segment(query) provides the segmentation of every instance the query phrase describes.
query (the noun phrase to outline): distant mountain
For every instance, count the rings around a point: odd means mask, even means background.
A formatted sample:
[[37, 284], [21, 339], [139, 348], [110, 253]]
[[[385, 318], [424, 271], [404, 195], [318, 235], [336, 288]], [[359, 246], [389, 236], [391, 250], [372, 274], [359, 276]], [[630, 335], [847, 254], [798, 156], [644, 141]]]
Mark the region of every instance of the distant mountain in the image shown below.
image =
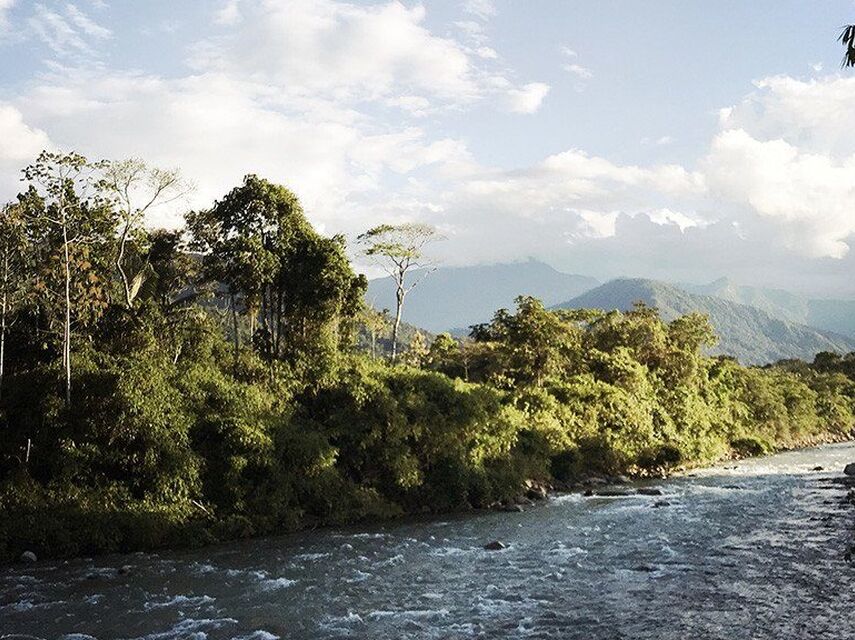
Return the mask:
[[[629, 310], [637, 300], [658, 308], [663, 319], [670, 320], [680, 315], [695, 311], [707, 314], [721, 342], [710, 353], [731, 355], [748, 364], [764, 364], [784, 358], [797, 358], [811, 360], [818, 351], [848, 352], [855, 350], [855, 339], [776, 317], [763, 309], [728, 300], [723, 297], [691, 293], [671, 284], [645, 279], [616, 279], [556, 306], [562, 308], [591, 308]], [[757, 300], [758, 304], [765, 304], [774, 298], [766, 297]]]
[[[513, 307], [513, 299], [519, 295], [532, 295], [550, 306], [576, 296], [598, 284], [594, 278], [562, 273], [544, 263], [532, 260], [528, 262], [452, 268], [441, 268], [425, 276], [406, 298], [403, 317], [406, 321], [435, 333], [446, 331], [465, 332], [470, 325], [489, 321], [497, 309]], [[392, 278], [370, 280], [366, 299], [374, 308], [395, 310], [395, 290]], [[413, 272], [411, 281], [417, 281], [425, 272]]]
[[744, 286], [735, 284], [726, 277], [705, 285], [694, 285], [680, 284], [680, 288], [693, 293], [713, 296], [734, 302], [749, 305], [767, 312], [772, 316], [793, 322], [803, 324], [849, 336], [855, 338], [855, 300], [815, 299], [778, 289]]

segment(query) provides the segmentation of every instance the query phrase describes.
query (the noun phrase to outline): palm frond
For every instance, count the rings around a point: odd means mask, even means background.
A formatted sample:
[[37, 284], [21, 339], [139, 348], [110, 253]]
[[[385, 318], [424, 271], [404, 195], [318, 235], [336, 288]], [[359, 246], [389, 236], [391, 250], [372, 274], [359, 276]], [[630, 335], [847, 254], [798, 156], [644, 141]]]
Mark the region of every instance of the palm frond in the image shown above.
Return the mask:
[[846, 48], [842, 64], [843, 67], [855, 67], [855, 25], [848, 25], [843, 27], [837, 40], [842, 43]]

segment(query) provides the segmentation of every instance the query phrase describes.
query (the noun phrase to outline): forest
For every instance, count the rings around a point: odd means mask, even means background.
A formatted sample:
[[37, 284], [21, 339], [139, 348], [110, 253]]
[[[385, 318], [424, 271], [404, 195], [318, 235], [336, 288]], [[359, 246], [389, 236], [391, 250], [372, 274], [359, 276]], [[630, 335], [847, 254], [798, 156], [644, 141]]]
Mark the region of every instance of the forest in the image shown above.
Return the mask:
[[77, 153], [42, 153], [23, 173], [23, 190], [0, 217], [0, 558], [13, 559], [26, 548], [49, 557], [182, 546], [418, 513], [486, 508], [513, 501], [531, 480], [563, 487], [593, 475], [660, 476], [692, 465], [850, 437], [855, 409], [855, 354], [819, 353], [813, 362], [787, 361], [764, 367], [745, 367], [731, 357], [705, 355], [716, 339], [705, 316], [691, 313], [665, 323], [654, 309], [640, 304], [630, 311], [549, 310], [535, 298], [519, 296], [515, 310], [498, 309], [490, 322], [472, 327], [468, 340], [411, 331], [397, 354], [398, 334], [389, 353], [389, 328], [382, 315], [363, 302], [367, 279], [354, 271], [344, 236], [325, 237], [312, 228], [294, 192], [252, 174], [207, 209], [187, 212], [182, 230], [150, 229], [145, 219], [155, 207], [179, 203], [191, 188], [177, 172], [154, 168], [140, 160], [93, 163]]

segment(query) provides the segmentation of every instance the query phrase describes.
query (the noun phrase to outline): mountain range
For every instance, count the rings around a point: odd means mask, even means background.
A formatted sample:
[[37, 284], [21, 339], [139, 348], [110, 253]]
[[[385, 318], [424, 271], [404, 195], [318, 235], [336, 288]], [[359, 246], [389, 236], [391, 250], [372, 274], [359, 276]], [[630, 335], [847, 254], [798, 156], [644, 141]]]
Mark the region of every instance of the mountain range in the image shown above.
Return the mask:
[[[657, 307], [665, 320], [694, 311], [707, 314], [720, 339], [711, 353], [733, 355], [745, 364], [763, 364], [783, 358], [811, 359], [819, 351], [855, 351], [855, 301], [816, 299], [781, 290], [739, 285], [725, 278], [706, 284], [676, 284], [638, 278], [621, 278], [602, 284], [590, 277], [563, 273], [542, 262], [531, 260], [526, 262], [468, 267], [441, 268], [431, 273], [413, 272], [411, 282], [419, 282], [407, 297], [403, 316], [406, 321], [434, 333], [446, 331], [460, 335], [468, 334], [468, 326], [489, 320], [498, 308], [514, 308], [513, 299], [519, 295], [532, 295], [549, 307], [572, 308], [630, 309], [636, 300]], [[395, 309], [395, 287], [390, 277], [370, 281], [366, 300], [376, 308]]]
[[710, 354], [724, 354], [733, 356], [747, 364], [763, 364], [786, 358], [810, 360], [820, 351], [848, 352], [855, 350], [855, 339], [843, 335], [773, 316], [767, 310], [715, 296], [691, 293], [675, 285], [652, 280], [636, 279], [616, 279], [555, 307], [562, 308], [588, 308], [629, 310], [637, 300], [657, 308], [665, 321], [690, 312], [699, 312], [707, 315], [719, 339], [718, 345], [710, 350]]
[[[412, 271], [407, 281], [418, 283], [406, 298], [403, 320], [434, 333], [447, 332], [468, 334], [468, 326], [490, 320], [497, 309], [512, 308], [514, 299], [520, 295], [531, 295], [551, 306], [574, 297], [598, 285], [598, 281], [589, 277], [562, 273], [542, 262], [531, 260], [526, 262], [455, 268], [441, 268], [428, 274], [423, 270]], [[366, 299], [374, 308], [395, 310], [395, 285], [389, 277], [370, 280]]]

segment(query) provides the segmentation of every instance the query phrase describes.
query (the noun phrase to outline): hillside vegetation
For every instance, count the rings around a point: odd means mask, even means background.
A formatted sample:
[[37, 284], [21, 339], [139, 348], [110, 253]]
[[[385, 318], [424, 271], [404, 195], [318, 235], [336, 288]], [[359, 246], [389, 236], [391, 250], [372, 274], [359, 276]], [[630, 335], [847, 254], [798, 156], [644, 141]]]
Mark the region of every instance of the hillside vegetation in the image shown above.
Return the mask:
[[[62, 556], [187, 545], [418, 512], [490, 507], [518, 496], [530, 480], [568, 484], [591, 474], [662, 474], [681, 466], [844, 437], [852, 432], [855, 391], [846, 359], [823, 354], [815, 364], [789, 362], [780, 367], [753, 368], [703, 354], [716, 340], [706, 317], [692, 313], [664, 321], [655, 310], [641, 305], [625, 312], [549, 310], [534, 297], [518, 297], [513, 310], [499, 310], [463, 344], [443, 333], [429, 343], [417, 338], [395, 363], [356, 347], [366, 283], [350, 266], [341, 237], [325, 238], [310, 226], [293, 192], [253, 175], [207, 209], [187, 214], [187, 245], [178, 233], [138, 228], [124, 235], [120, 210], [107, 191], [83, 191], [63, 176], [57, 190], [43, 192], [35, 184], [3, 211], [3, 250], [15, 259], [15, 287], [6, 289], [4, 336], [8, 335], [0, 407], [0, 556], [12, 559], [28, 548], [42, 555]], [[46, 168], [67, 166], [67, 157], [40, 157]], [[190, 249], [202, 253], [203, 261], [188, 258]]]
[[855, 339], [774, 317], [760, 308], [732, 302], [717, 296], [692, 294], [675, 285], [645, 279], [617, 279], [556, 306], [560, 308], [587, 308], [628, 310], [637, 300], [658, 309], [665, 320], [672, 320], [683, 314], [694, 312], [706, 314], [719, 339], [718, 343], [709, 350], [709, 354], [719, 354], [732, 356], [747, 364], [764, 364], [787, 358], [811, 359], [814, 354], [823, 351], [846, 353], [855, 349]]
[[713, 296], [758, 308], [774, 317], [855, 338], [855, 300], [818, 299], [789, 292], [784, 290], [738, 285], [724, 278], [705, 285], [678, 285], [691, 293]]

